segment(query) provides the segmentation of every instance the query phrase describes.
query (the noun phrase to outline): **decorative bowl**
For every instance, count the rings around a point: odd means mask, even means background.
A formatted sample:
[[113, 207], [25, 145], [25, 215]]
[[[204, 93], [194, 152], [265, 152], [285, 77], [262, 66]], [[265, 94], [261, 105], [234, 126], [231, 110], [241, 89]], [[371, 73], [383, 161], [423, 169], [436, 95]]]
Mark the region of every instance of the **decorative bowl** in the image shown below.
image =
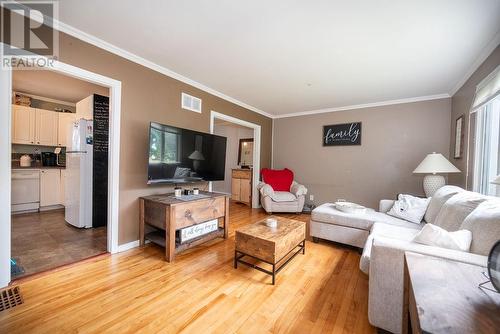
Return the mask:
[[362, 214], [366, 212], [367, 211], [366, 207], [362, 206], [358, 204], [349, 202], [340, 201], [334, 203], [337, 210], [347, 213], [356, 214]]
[[273, 218], [267, 218], [265, 223], [266, 223], [267, 226], [270, 227], [274, 228], [277, 227], [277, 223], [278, 223], [277, 219]]

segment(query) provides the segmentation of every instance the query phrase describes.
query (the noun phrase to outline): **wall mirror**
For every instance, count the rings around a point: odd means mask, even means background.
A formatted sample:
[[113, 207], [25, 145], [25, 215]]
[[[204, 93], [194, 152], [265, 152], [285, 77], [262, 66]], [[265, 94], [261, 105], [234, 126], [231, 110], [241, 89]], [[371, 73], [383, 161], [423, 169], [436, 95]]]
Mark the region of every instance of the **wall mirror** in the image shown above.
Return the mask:
[[254, 139], [252, 138], [248, 138], [246, 139], [240, 139], [239, 143], [238, 158], [238, 164], [242, 167], [251, 167], [253, 164], [253, 149]]

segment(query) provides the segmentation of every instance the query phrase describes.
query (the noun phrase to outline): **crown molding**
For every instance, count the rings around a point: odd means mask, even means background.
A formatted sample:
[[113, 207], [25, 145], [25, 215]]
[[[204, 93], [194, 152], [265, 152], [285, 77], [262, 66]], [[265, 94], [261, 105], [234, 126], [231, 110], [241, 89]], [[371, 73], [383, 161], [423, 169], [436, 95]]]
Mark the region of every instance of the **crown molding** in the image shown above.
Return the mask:
[[[97, 37], [82, 31], [70, 25], [55, 19], [53, 21], [58, 31], [62, 32], [90, 44], [105, 50], [126, 59], [167, 76], [192, 86], [227, 101], [257, 113], [272, 119], [273, 115], [229, 96], [205, 85], [169, 69], [121, 48], [105, 41]], [[19, 3], [20, 6], [27, 7]], [[15, 0], [11, 2], [17, 3]], [[3, 8], [3, 3], [0, 4]]]
[[274, 119], [303, 116], [334, 112], [375, 107], [408, 103], [440, 99], [449, 98], [451, 97], [448, 93], [441, 94], [400, 99], [392, 100], [370, 103], [331, 108], [313, 110], [301, 112], [291, 113], [279, 115], [274, 116]]
[[90, 44], [98, 47], [126, 59], [177, 80], [192, 86], [215, 96], [267, 117], [272, 118], [273, 115], [229, 96], [205, 85], [169, 69], [123, 49], [67, 24], [59, 21], [59, 31], [60, 31]]
[[495, 49], [500, 43], [500, 30], [489, 43], [483, 49], [478, 56], [469, 69], [461, 79], [455, 84], [453, 88], [448, 95], [453, 96], [459, 90], [474, 73], [488, 57]]

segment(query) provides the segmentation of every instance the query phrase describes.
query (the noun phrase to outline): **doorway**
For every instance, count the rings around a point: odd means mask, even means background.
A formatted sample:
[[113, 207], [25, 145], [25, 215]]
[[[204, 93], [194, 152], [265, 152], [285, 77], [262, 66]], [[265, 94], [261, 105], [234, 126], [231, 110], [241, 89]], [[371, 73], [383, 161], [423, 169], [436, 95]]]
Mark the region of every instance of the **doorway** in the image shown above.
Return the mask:
[[[234, 135], [234, 142], [232, 146], [230, 142], [228, 142], [228, 150], [226, 160], [226, 166], [225, 185], [219, 184], [216, 187], [223, 187], [224, 192], [229, 192], [231, 182], [232, 182], [232, 169], [239, 169], [243, 166], [248, 168], [248, 161], [251, 161], [251, 208], [259, 208], [259, 202], [258, 187], [260, 171], [260, 148], [261, 126], [253, 123], [249, 122], [211, 110], [210, 127], [211, 134], [214, 134], [217, 127], [217, 123], [220, 125], [225, 125], [238, 130], [231, 131]], [[245, 148], [252, 146], [252, 158], [250, 159], [245, 153]], [[213, 182], [209, 184], [211, 190], [215, 190]], [[242, 176], [245, 171], [242, 173], [237, 173], [237, 177], [246, 178]], [[235, 148], [231, 151], [231, 147]], [[237, 137], [237, 142], [235, 141]]]
[[[116, 80], [60, 62], [54, 60], [52, 67], [44, 69], [57, 74], [63, 75], [89, 83], [104, 87], [109, 90], [109, 151], [107, 155], [109, 164], [108, 173], [108, 191], [107, 200], [108, 206], [106, 211], [107, 221], [105, 243], [108, 252], [114, 253], [118, 252], [118, 231], [119, 173], [113, 172], [119, 170], [119, 155], [121, 92], [121, 83]], [[7, 224], [2, 224], [0, 236], [0, 287], [6, 286], [11, 280], [11, 250], [12, 246], [11, 239], [11, 227], [12, 221], [10, 216], [12, 200], [11, 193], [11, 178], [13, 169], [11, 165], [12, 153], [12, 103], [12, 83], [13, 75], [11, 69], [2, 69], [0, 83], [0, 108], [5, 112], [1, 112], [0, 124], [2, 136], [0, 147], [0, 183], [6, 185], [1, 193], [2, 200], [0, 204], [1, 220]]]

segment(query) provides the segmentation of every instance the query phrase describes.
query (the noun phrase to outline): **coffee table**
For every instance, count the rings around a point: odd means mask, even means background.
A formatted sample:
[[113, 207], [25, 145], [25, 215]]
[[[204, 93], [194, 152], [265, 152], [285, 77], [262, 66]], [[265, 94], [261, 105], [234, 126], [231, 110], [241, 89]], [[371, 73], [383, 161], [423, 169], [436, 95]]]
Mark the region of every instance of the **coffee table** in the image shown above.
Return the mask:
[[[275, 275], [299, 253], [305, 254], [306, 223], [296, 220], [279, 217], [269, 217], [277, 219], [278, 222], [277, 227], [267, 227], [265, 219], [256, 223], [250, 224], [236, 230], [235, 243], [235, 247], [234, 268], [237, 268], [239, 263], [246, 265], [272, 276], [272, 284], [275, 285]], [[271, 265], [273, 270], [268, 270], [261, 267], [256, 264], [249, 263], [242, 258], [247, 257], [256, 259]]]

